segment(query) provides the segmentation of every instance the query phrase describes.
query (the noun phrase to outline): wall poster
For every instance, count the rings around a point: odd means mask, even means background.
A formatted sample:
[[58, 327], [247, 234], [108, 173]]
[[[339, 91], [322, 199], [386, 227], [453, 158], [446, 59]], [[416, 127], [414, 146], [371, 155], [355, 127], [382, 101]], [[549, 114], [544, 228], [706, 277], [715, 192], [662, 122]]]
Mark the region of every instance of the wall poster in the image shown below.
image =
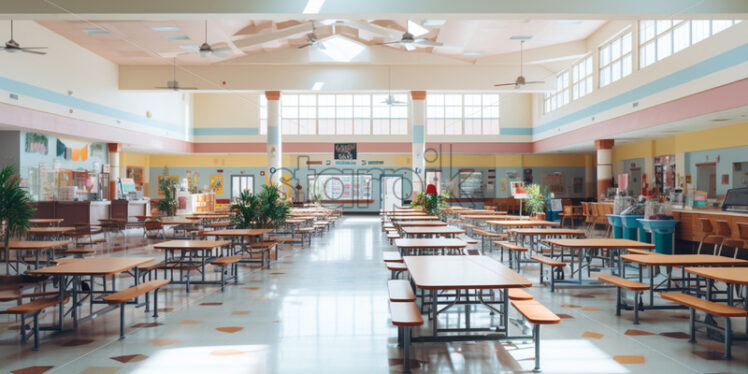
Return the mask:
[[224, 185], [223, 180], [223, 175], [211, 175], [210, 178], [210, 187], [216, 194], [217, 195], [223, 195], [223, 189]]
[[136, 186], [142, 186], [143, 184], [143, 168], [139, 167], [134, 167], [128, 166], [126, 169], [126, 178], [132, 178]]
[[583, 193], [584, 184], [583, 179], [584, 178], [578, 177], [574, 177], [572, 180], [572, 185], [573, 193], [575, 194], [579, 194]]
[[48, 138], [46, 135], [34, 133], [26, 133], [25, 140], [25, 151], [28, 153], [39, 153], [43, 155], [48, 155]]
[[[161, 187], [161, 181], [164, 179], [170, 179], [172, 180], [174, 185], [179, 185], [179, 179], [178, 175], [161, 175], [157, 176], [157, 186]], [[157, 195], [160, 196], [164, 196], [163, 192], [158, 187], [157, 191]]]
[[563, 194], [565, 191], [564, 178], [564, 174], [560, 172], [555, 172], [551, 173], [541, 174], [541, 185], [548, 186], [550, 192], [557, 194]]

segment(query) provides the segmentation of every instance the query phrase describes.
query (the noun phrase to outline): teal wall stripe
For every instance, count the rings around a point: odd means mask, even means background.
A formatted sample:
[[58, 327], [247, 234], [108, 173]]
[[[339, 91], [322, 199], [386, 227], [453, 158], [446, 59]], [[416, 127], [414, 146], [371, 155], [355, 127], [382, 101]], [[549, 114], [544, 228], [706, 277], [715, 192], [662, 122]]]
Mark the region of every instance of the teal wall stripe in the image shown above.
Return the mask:
[[105, 116], [124, 121], [140, 124], [145, 126], [180, 132], [184, 131], [183, 126], [176, 124], [150, 119], [147, 118], [143, 115], [139, 115], [71, 96], [22, 82], [0, 76], [0, 89], [12, 92], [17, 94], [79, 110]]
[[421, 144], [425, 143], [425, 135], [424, 126], [422, 125], [413, 125], [413, 129], [412, 142], [417, 144]]
[[500, 135], [533, 135], [533, 130], [531, 127], [521, 128], [506, 128], [500, 127]]
[[225, 135], [259, 135], [259, 128], [216, 128], [212, 127], [210, 128], [193, 128], [192, 131], [193, 135], [198, 136]]
[[280, 144], [281, 136], [280, 130], [280, 126], [268, 126], [267, 131], [267, 144]]
[[603, 112], [614, 108], [689, 82], [748, 61], [748, 42], [738, 47], [690, 66], [626, 92], [544, 124], [533, 128], [533, 134], [538, 134]]

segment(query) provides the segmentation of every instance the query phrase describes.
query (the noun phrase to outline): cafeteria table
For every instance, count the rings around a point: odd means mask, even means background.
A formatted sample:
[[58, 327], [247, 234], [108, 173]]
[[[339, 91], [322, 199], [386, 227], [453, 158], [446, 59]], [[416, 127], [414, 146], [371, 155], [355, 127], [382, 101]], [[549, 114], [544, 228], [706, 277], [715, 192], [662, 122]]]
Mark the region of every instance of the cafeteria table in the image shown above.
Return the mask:
[[[432, 335], [413, 337], [412, 342], [428, 342], [527, 339], [527, 337], [509, 337], [508, 320], [509, 309], [508, 289], [532, 287], [532, 283], [503, 264], [489, 257], [480, 255], [478, 256], [404, 256], [403, 260], [406, 265], [412, 281], [416, 288], [429, 293], [428, 302], [425, 295], [421, 296], [422, 305], [430, 305], [429, 312], [432, 323]], [[476, 328], [471, 326], [470, 311], [472, 305], [482, 305], [501, 316], [501, 326]], [[464, 327], [450, 328], [439, 328], [439, 315], [458, 305], [464, 305]], [[501, 300], [486, 300], [484, 290], [501, 290]], [[442, 310], [438, 309], [439, 304], [447, 305]], [[484, 334], [469, 334], [480, 332]], [[439, 333], [449, 333], [443, 336]], [[499, 305], [501, 309], [494, 307]]]
[[[66, 246], [72, 244], [72, 240], [66, 240], [62, 241], [9, 241], [8, 249], [18, 251], [33, 251], [35, 256], [34, 261], [34, 269], [39, 269], [40, 252], [45, 252], [47, 259], [45, 266], [49, 265], [50, 260], [54, 259], [54, 249]], [[16, 272], [20, 271], [19, 262], [21, 256], [17, 254], [16, 259]]]
[[[164, 250], [164, 266], [171, 269], [175, 266], [180, 268], [180, 279], [177, 281], [171, 280], [172, 283], [185, 283], [189, 293], [189, 284], [220, 284], [220, 281], [205, 281], [205, 268], [206, 262], [220, 257], [233, 255], [233, 249], [232, 242], [228, 240], [171, 240], [153, 245], [153, 249]], [[194, 266], [197, 262], [195, 258], [199, 259], [199, 270], [201, 274], [201, 281], [191, 281], [189, 276], [190, 266]], [[187, 265], [187, 281], [182, 281], [183, 270], [182, 265]], [[179, 258], [176, 257], [175, 252], [179, 252]], [[222, 250], [226, 248], [226, 253]]]
[[[748, 266], [748, 261], [735, 258], [712, 255], [696, 254], [671, 255], [654, 253], [649, 255], [637, 254], [626, 254], [620, 256], [622, 262], [629, 262], [639, 265], [638, 274], [639, 283], [643, 281], [643, 267], [648, 267], [649, 283], [649, 305], [644, 305], [643, 309], [670, 309], [674, 307], [683, 308], [679, 305], [654, 305], [654, 293], [664, 291], [685, 291], [690, 292], [694, 290], [690, 285], [690, 280], [686, 278], [685, 270], [682, 278], [676, 280], [672, 276], [672, 268], [676, 267], [680, 268], [710, 266], [737, 266], [744, 267]], [[666, 267], [667, 278], [655, 286], [655, 280], [654, 267]], [[680, 287], [674, 287], [672, 284], [678, 281], [682, 283]], [[625, 277], [625, 273], [621, 273], [621, 277]], [[620, 267], [625, 271], [625, 266]]]
[[31, 225], [43, 227], [44, 226], [57, 226], [65, 220], [61, 218], [37, 218], [35, 219], [29, 219], [29, 222]]
[[459, 228], [447, 226], [435, 227], [411, 226], [413, 227], [403, 227], [401, 230], [403, 237], [437, 237], [444, 236], [449, 238], [453, 238], [459, 234], [463, 234], [465, 231]]
[[402, 256], [405, 253], [418, 255], [424, 252], [436, 253], [437, 250], [441, 250], [443, 254], [445, 249], [449, 252], [460, 250], [468, 246], [465, 241], [458, 239], [436, 238], [432, 238], [430, 239], [395, 239], [395, 245]]
[[26, 234], [33, 239], [40, 238], [53, 240], [65, 235], [66, 234], [75, 230], [75, 227], [62, 227], [57, 226], [53, 227], [31, 227], [26, 230]]
[[[122, 273], [128, 273], [133, 276], [134, 284], [138, 285], [138, 266], [154, 261], [149, 257], [91, 257], [66, 261], [57, 265], [28, 271], [32, 275], [44, 275], [57, 277], [55, 283], [58, 288], [60, 302], [57, 326], [43, 326], [40, 330], [49, 330], [62, 331], [64, 318], [66, 314], [70, 313], [73, 319], [73, 328], [77, 328], [78, 322], [96, 318], [101, 314], [120, 308], [118, 305], [112, 305], [93, 312], [93, 304], [108, 304], [95, 298], [94, 294], [104, 294], [116, 292], [115, 283], [116, 275]], [[88, 293], [88, 297], [90, 304], [90, 315], [79, 319], [78, 312], [81, 302], [79, 295], [84, 292], [81, 286], [81, 277], [98, 277], [112, 276], [112, 290], [107, 290], [105, 280], [103, 291], [95, 291], [96, 282], [90, 282]], [[71, 293], [72, 306], [66, 313], [64, 309], [65, 293]], [[137, 299], [132, 303], [138, 303]]]

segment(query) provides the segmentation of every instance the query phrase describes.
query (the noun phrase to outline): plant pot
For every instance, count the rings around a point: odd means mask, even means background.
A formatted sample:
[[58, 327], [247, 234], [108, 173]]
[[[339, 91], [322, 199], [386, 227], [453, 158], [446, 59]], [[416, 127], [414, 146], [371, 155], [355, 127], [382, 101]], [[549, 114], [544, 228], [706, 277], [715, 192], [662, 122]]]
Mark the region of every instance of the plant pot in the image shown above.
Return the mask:
[[532, 220], [541, 221], [546, 219], [546, 214], [544, 213], [533, 213], [530, 218]]

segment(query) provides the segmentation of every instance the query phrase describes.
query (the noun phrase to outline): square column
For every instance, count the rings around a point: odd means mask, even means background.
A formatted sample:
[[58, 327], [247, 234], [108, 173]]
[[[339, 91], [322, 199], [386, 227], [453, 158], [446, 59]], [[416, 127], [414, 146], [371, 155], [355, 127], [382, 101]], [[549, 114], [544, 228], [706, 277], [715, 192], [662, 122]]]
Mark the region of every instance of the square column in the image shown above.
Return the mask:
[[600, 139], [595, 141], [595, 147], [597, 151], [597, 199], [600, 200], [602, 194], [606, 192], [608, 188], [612, 186], [612, 149], [614, 145], [614, 139]]

